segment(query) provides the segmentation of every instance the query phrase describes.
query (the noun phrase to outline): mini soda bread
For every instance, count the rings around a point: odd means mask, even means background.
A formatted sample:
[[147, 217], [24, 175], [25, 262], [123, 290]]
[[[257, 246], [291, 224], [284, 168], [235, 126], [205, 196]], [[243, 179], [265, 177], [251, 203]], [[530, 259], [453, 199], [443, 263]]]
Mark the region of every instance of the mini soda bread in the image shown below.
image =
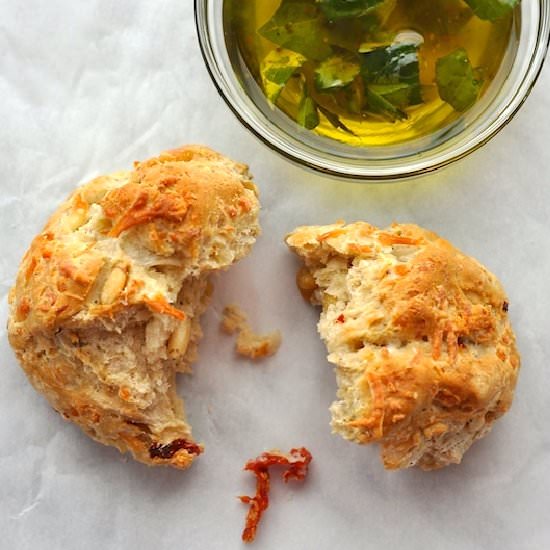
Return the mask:
[[191, 430], [184, 418], [183, 403], [175, 391], [175, 373], [186, 371], [196, 356], [197, 343], [201, 335], [199, 320], [211, 292], [209, 274], [228, 267], [249, 252], [259, 232], [257, 190], [244, 165], [238, 164], [204, 147], [192, 146], [163, 153], [159, 157], [135, 164], [134, 170], [98, 178], [77, 189], [49, 220], [41, 234], [34, 239], [20, 266], [15, 287], [10, 292], [9, 340], [32, 385], [66, 418], [73, 421], [98, 442], [117, 447], [121, 452], [130, 451], [136, 459], [149, 465], [165, 464], [186, 469], [203, 448], [192, 440]]
[[336, 365], [339, 398], [331, 406], [333, 430], [345, 438], [358, 443], [381, 442], [384, 467], [394, 469], [416, 466], [429, 470], [460, 462], [463, 455], [473, 442], [487, 434], [495, 420], [506, 412], [511, 404], [520, 362], [508, 316], [508, 300], [496, 277], [474, 259], [465, 255], [437, 235], [413, 225], [394, 225], [382, 231], [366, 223], [300, 227], [286, 238], [287, 245], [306, 263], [296, 279], [303, 296], [313, 304], [322, 306], [319, 331], [328, 348], [330, 362]]

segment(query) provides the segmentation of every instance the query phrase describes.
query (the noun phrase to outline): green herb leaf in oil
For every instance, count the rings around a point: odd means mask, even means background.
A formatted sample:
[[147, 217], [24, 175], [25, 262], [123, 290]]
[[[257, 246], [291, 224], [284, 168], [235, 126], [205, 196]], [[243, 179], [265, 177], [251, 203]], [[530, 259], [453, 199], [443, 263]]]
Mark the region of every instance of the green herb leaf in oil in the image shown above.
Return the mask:
[[404, 112], [371, 88], [367, 87], [366, 91], [367, 107], [367, 111], [375, 114], [379, 114], [392, 122], [399, 120], [404, 120], [408, 118], [406, 113]]
[[311, 60], [321, 61], [332, 53], [332, 48], [327, 44], [326, 33], [317, 6], [312, 2], [296, 0], [282, 0], [281, 4], [271, 19], [263, 26], [259, 30], [260, 35], [278, 45], [302, 55]]
[[395, 8], [396, 4], [396, 0], [385, 0], [374, 7], [369, 9], [365, 15], [359, 17], [335, 19], [331, 19], [326, 25], [328, 33], [328, 40], [331, 45], [346, 49], [355, 53], [360, 49], [361, 44], [367, 41], [373, 41], [381, 42], [385, 45], [391, 42], [395, 33], [383, 29], [384, 24]]
[[473, 68], [468, 57], [467, 53], [464, 49], [460, 48], [439, 59], [436, 64], [436, 80], [440, 96], [442, 100], [450, 104], [456, 111], [463, 112], [472, 106], [478, 99], [482, 83], [477, 77], [476, 72]]
[[336, 20], [346, 18], [354, 18], [364, 16], [376, 6], [385, 0], [316, 0], [325, 15], [329, 20]]
[[268, 100], [272, 103], [275, 104], [280, 94], [288, 81], [304, 63], [307, 58], [289, 50], [278, 48], [270, 51], [260, 64], [260, 70], [264, 91]]
[[319, 125], [320, 121], [319, 115], [316, 103], [309, 95], [305, 89], [298, 108], [297, 119], [297, 123], [309, 130], [313, 130]]
[[466, 2], [477, 16], [482, 19], [491, 21], [495, 21], [508, 15], [512, 12], [514, 8], [518, 5], [520, 0], [465, 0]]
[[[376, 48], [361, 54], [361, 73], [369, 92], [367, 96], [368, 110], [372, 110], [374, 104], [377, 113], [388, 113], [392, 120], [406, 118], [406, 114], [401, 109], [409, 106], [416, 105], [422, 102], [419, 72], [418, 47], [414, 44], [395, 44], [390, 46]], [[390, 109], [387, 104], [393, 105], [394, 109]]]
[[418, 48], [416, 44], [394, 44], [386, 47], [375, 48], [361, 55], [362, 66], [361, 70], [364, 77], [368, 82], [379, 84], [385, 84], [406, 83], [412, 86], [419, 85], [419, 75]]
[[356, 56], [346, 55], [334, 55], [322, 62], [315, 70], [315, 83], [318, 90], [325, 91], [345, 86], [351, 83], [360, 72], [359, 62]]
[[326, 25], [328, 42], [333, 46], [356, 53], [359, 49], [361, 44], [365, 39], [365, 37], [373, 35], [378, 31], [380, 24], [379, 20], [375, 14], [371, 14], [364, 17], [351, 19], [344, 19], [332, 21]]
[[400, 108], [404, 108], [410, 106], [410, 98], [411, 90], [409, 85], [405, 83], [400, 83], [396, 84], [373, 84], [369, 85], [369, 89], [376, 94], [381, 96], [395, 106]]
[[422, 34], [431, 33], [438, 35], [443, 35], [446, 37], [453, 36], [459, 33], [474, 16], [472, 10], [461, 0], [417, 0], [408, 3], [407, 9], [407, 13], [410, 20], [411, 28], [422, 29]]

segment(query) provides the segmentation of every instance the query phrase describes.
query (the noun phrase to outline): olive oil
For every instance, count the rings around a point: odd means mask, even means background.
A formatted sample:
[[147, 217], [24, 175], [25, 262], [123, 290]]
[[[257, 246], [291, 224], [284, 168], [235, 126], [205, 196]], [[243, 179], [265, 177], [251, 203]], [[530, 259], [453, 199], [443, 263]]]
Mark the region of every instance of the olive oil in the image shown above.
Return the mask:
[[498, 0], [344, 0], [224, 0], [224, 23], [227, 40], [236, 43], [242, 61], [271, 103], [301, 125], [320, 135], [354, 146], [379, 146], [394, 145], [435, 133], [456, 121], [486, 92], [514, 43], [512, 1], [504, 0], [500, 13], [485, 13], [496, 5], [501, 8]]

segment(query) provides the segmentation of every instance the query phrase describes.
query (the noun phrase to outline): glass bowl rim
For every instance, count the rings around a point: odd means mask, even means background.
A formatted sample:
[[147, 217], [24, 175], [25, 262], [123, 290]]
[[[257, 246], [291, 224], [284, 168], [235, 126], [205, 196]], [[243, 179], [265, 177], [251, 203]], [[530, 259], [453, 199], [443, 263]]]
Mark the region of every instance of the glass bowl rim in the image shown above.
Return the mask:
[[[331, 164], [308, 160], [297, 147], [291, 149], [274, 136], [270, 126], [277, 129], [282, 134], [289, 135], [269, 119], [265, 125], [258, 117], [253, 118], [248, 107], [238, 103], [241, 98], [232, 91], [219, 68], [220, 60], [214, 50], [210, 34], [208, 11], [209, 3], [226, 0], [194, 0], [194, 15], [201, 53], [209, 75], [219, 94], [242, 125], [246, 128], [270, 149], [294, 163], [319, 173], [345, 179], [370, 182], [398, 181], [413, 178], [436, 171], [465, 157], [481, 148], [507, 126], [521, 108], [530, 94], [541, 73], [550, 43], [550, 0], [536, 0], [540, 7], [536, 41], [525, 57], [529, 59], [528, 67], [514, 87], [514, 92], [482, 131], [475, 133], [465, 143], [460, 143], [439, 159], [435, 158], [424, 160], [415, 167], [403, 169], [398, 167], [384, 172], [354, 171], [352, 166], [345, 166], [344, 162]], [[260, 112], [259, 108], [254, 104], [254, 109]], [[235, 77], [234, 71], [230, 70], [231, 75]]]

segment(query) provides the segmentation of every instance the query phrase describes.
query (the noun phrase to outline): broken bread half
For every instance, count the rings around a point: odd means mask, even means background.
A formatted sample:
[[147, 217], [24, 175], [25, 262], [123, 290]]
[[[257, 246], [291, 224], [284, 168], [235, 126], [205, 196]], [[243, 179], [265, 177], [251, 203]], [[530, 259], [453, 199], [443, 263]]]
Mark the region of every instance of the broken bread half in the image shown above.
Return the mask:
[[299, 227], [286, 238], [287, 245], [306, 263], [297, 275], [297, 283], [304, 297], [313, 304], [323, 306], [318, 329], [328, 348], [330, 362], [336, 365], [338, 396], [331, 408], [333, 430], [345, 438], [358, 443], [381, 442], [383, 465], [390, 470], [416, 466], [429, 470], [460, 462], [463, 455], [473, 442], [487, 434], [495, 420], [508, 410], [511, 404], [520, 362], [508, 316], [508, 300], [497, 278], [474, 259], [463, 254], [444, 239], [415, 225], [393, 225], [383, 231], [367, 223]]
[[211, 293], [209, 275], [230, 266], [249, 252], [259, 232], [257, 190], [246, 168], [206, 148], [191, 146], [163, 153], [159, 157], [135, 164], [134, 170], [100, 177], [78, 188], [54, 214], [23, 257], [15, 285], [10, 292], [9, 339], [19, 361], [33, 385], [64, 418], [71, 420], [97, 441], [131, 453], [139, 461], [151, 465], [189, 466], [203, 448], [192, 439], [190, 427], [185, 420], [182, 400], [176, 395], [175, 374], [190, 369], [201, 333], [199, 320]]

